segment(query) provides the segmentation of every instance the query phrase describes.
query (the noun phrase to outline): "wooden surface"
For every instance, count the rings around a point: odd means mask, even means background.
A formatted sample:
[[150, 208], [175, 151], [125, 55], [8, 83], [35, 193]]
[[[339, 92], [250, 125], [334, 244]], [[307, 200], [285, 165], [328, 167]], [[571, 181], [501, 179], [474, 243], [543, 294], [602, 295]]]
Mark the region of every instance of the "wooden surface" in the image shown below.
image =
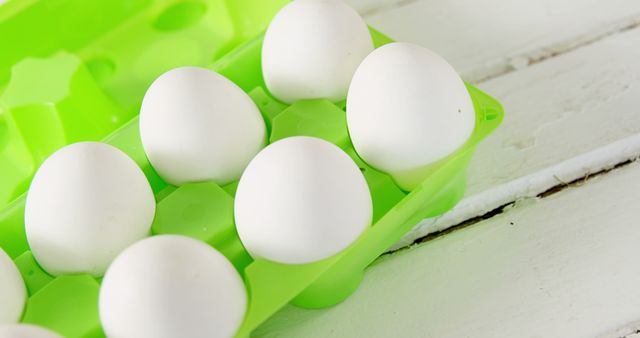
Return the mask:
[[640, 23], [640, 2], [633, 0], [540, 0], [536, 1], [518, 0], [482, 0], [478, 1], [464, 0], [346, 0], [362, 13], [367, 22], [395, 39], [427, 46], [447, 58], [465, 79], [474, 82], [501, 74], [578, 47], [618, 31]]
[[635, 163], [626, 167], [595, 178], [580, 186], [572, 187], [542, 199], [527, 200], [488, 220], [442, 236], [416, 247], [385, 256], [369, 268], [362, 284], [353, 296], [338, 306], [323, 310], [305, 310], [289, 306], [255, 333], [257, 337], [475, 337], [617, 337], [635, 331], [640, 317], [640, 272], [638, 268], [640, 228], [640, 208], [628, 206], [637, 203], [640, 190], [640, 165]]
[[[327, 310], [308, 311], [288, 306], [257, 331], [256, 337], [615, 337], [632, 336], [640, 326], [640, 270], [636, 261], [640, 256], [640, 166], [627, 163], [640, 155], [640, 2], [636, 0], [545, 0], [537, 1], [465, 0], [348, 0], [372, 26], [400, 41], [414, 42], [433, 49], [449, 60], [464, 77], [499, 99], [507, 109], [503, 126], [480, 146], [470, 166], [467, 195], [454, 210], [439, 218], [425, 220], [377, 262], [369, 268], [361, 289], [343, 304]], [[447, 234], [425, 236], [446, 229], [455, 229]], [[480, 215], [488, 219], [465, 226]], [[564, 189], [567, 183], [575, 180], [580, 184]]]
[[640, 27], [607, 38], [524, 69], [481, 83], [479, 87], [495, 96], [503, 103], [506, 113], [503, 125], [481, 145], [471, 164], [469, 171], [467, 198], [443, 219], [426, 221], [401, 241], [396, 248], [434, 231], [441, 230], [520, 198], [534, 196], [548, 189], [612, 166], [638, 156], [640, 151], [640, 64], [635, 60], [640, 60]]

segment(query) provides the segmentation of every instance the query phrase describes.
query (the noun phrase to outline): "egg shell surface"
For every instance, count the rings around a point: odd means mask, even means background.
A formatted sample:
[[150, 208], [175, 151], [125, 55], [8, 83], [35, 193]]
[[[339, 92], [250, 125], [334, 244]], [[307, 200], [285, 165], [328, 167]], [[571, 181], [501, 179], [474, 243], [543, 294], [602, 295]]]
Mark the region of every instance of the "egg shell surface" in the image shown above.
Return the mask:
[[238, 234], [248, 252], [254, 257], [287, 264], [302, 264], [321, 260], [336, 254], [350, 245], [369, 227], [372, 217], [372, 200], [367, 184], [360, 169], [346, 153], [332, 143], [313, 137], [297, 136], [280, 140], [268, 146], [255, 157], [245, 171], [239, 182], [234, 208]]
[[26, 287], [18, 269], [9, 256], [0, 248], [0, 325], [19, 322], [21, 316], [26, 302], [27, 294]]
[[37, 326], [29, 324], [14, 324], [12, 325], [0, 325], [0, 338], [62, 338], [62, 336], [54, 332], [44, 328]]
[[141, 139], [146, 154], [153, 167], [164, 180], [174, 185], [212, 180], [221, 186], [238, 179], [248, 163], [264, 145], [266, 141], [266, 127], [260, 111], [250, 97], [235, 84], [215, 71], [198, 67], [183, 67], [170, 70], [156, 79], [147, 91], [144, 97], [139, 118]]
[[148, 181], [138, 165], [122, 151], [112, 146], [96, 142], [80, 142], [63, 147], [45, 160], [35, 174], [27, 194], [25, 209], [25, 227], [28, 243], [35, 258], [44, 270], [53, 275], [86, 273], [100, 277], [114, 258], [129, 245], [145, 237], [149, 234], [155, 211], [155, 199]]
[[472, 100], [464, 83], [450, 64], [437, 54], [423, 47], [408, 43], [397, 42], [382, 46], [370, 54], [357, 69], [350, 86], [346, 106], [348, 129], [353, 144], [359, 156], [370, 165], [393, 176], [404, 189], [410, 190], [421, 181], [421, 170], [455, 151], [469, 139], [475, 127], [475, 112]]
[[216, 250], [203, 242], [188, 237], [176, 235], [161, 235], [148, 238], [133, 245], [120, 254], [112, 264], [104, 277], [99, 296], [99, 310], [101, 322], [107, 337], [131, 338], [146, 337], [162, 338], [185, 337], [201, 338], [224, 337], [232, 337], [242, 323], [247, 305], [247, 294], [241, 277], [229, 261]]
[[262, 66], [264, 79], [268, 89], [274, 96], [282, 101], [289, 103], [305, 99], [325, 98], [335, 102], [345, 98], [352, 77], [359, 63], [375, 48], [366, 24], [356, 11], [340, 0], [298, 0], [288, 4], [273, 18], [265, 34], [262, 50]]

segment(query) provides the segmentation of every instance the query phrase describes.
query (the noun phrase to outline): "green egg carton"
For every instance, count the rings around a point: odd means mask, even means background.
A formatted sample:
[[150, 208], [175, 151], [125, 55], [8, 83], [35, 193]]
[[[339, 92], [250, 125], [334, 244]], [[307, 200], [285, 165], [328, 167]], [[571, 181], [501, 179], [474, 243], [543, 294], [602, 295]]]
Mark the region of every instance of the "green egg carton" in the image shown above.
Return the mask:
[[[288, 0], [123, 0], [101, 1], [71, 0], [11, 0], [0, 7], [0, 86], [0, 245], [15, 261], [25, 281], [30, 296], [21, 321], [45, 326], [67, 337], [105, 337], [99, 323], [97, 303], [100, 281], [88, 275], [51, 276], [40, 268], [29, 250], [24, 229], [24, 194], [37, 167], [52, 152], [69, 143], [88, 140], [102, 140], [123, 150], [137, 162], [151, 183], [158, 204], [152, 234], [181, 234], [202, 240], [222, 252], [243, 276], [249, 297], [248, 312], [237, 337], [248, 337], [255, 328], [288, 303], [308, 308], [328, 307], [341, 302], [358, 287], [366, 267], [422, 219], [439, 215], [453, 207], [464, 195], [467, 166], [477, 144], [500, 125], [504, 111], [496, 100], [471, 85], [467, 85], [477, 115], [475, 131], [466, 144], [454, 153], [430, 167], [428, 177], [411, 192], [402, 191], [389, 176], [370, 167], [358, 157], [349, 139], [343, 102], [335, 104], [326, 100], [303, 101], [288, 105], [271, 98], [262, 79], [260, 59], [263, 32], [269, 21]], [[137, 115], [144, 92], [157, 76], [172, 68], [189, 65], [214, 69], [236, 83], [251, 96], [263, 114], [271, 142], [293, 135], [317, 136], [334, 143], [347, 152], [361, 168], [371, 191], [374, 206], [373, 225], [352, 245], [335, 256], [312, 264], [290, 265], [251, 259], [236, 234], [233, 217], [233, 203], [237, 182], [224, 186], [209, 182], [189, 184], [179, 187], [169, 185], [156, 174], [144, 154], [139, 136]], [[371, 29], [376, 47], [392, 41]]]

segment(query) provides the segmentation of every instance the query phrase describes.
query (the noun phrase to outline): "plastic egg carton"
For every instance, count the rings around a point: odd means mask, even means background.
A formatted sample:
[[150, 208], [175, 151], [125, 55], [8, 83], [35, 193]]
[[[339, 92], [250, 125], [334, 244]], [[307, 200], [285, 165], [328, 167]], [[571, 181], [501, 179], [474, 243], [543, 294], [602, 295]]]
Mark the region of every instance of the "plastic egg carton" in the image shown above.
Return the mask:
[[[187, 2], [140, 0], [94, 1], [74, 0], [12, 1], [0, 7], [0, 45], [7, 46], [0, 55], [0, 211], [0, 245], [17, 263], [27, 286], [29, 298], [22, 321], [42, 325], [69, 337], [103, 337], [97, 305], [100, 280], [87, 275], [52, 277], [40, 268], [29, 251], [24, 231], [24, 194], [37, 167], [51, 153], [64, 145], [83, 140], [102, 140], [123, 150], [138, 163], [151, 183], [158, 203], [152, 234], [182, 234], [203, 240], [222, 252], [243, 276], [249, 297], [247, 314], [238, 336], [245, 337], [287, 303], [310, 308], [331, 306], [345, 299], [358, 287], [366, 267], [422, 219], [439, 215], [453, 207], [464, 194], [467, 166], [477, 144], [501, 123], [504, 111], [497, 101], [471, 85], [467, 85], [477, 114], [475, 131], [466, 144], [454, 153], [431, 166], [429, 176], [411, 192], [401, 191], [389, 176], [367, 166], [355, 153], [348, 135], [343, 102], [335, 104], [326, 100], [303, 101], [287, 105], [273, 99], [266, 91], [260, 66], [262, 32], [271, 18], [287, 0], [204, 0]], [[305, 135], [323, 138], [345, 150], [361, 168], [371, 191], [374, 209], [373, 224], [357, 241], [336, 256], [312, 264], [290, 265], [252, 259], [242, 246], [233, 223], [233, 201], [237, 182], [224, 186], [209, 182], [174, 187], [164, 182], [151, 167], [143, 151], [139, 135], [137, 114], [144, 92], [155, 78], [168, 69], [187, 65], [208, 66], [233, 81], [249, 94], [261, 110], [268, 129], [270, 142], [290, 136]], [[376, 47], [392, 41], [381, 33], [371, 30]]]

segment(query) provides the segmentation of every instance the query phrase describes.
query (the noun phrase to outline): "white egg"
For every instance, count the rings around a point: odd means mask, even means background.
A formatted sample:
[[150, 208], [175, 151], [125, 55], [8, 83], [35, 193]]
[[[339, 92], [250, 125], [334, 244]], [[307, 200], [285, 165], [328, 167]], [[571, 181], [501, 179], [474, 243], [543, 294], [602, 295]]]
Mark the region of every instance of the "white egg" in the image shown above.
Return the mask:
[[326, 141], [316, 138], [300, 136], [284, 139], [269, 145], [253, 159], [241, 177], [237, 190], [235, 204], [235, 217], [238, 234], [245, 247], [253, 257], [289, 264], [309, 263], [327, 258], [343, 250], [356, 240], [370, 224], [372, 217], [372, 201], [367, 184], [359, 168], [351, 158], [338, 147]]
[[25, 230], [32, 253], [44, 270], [54, 275], [84, 273], [101, 276], [118, 253], [134, 242], [148, 235], [155, 214], [155, 202], [152, 190], [144, 174], [134, 161], [119, 149], [106, 144], [95, 142], [80, 142], [61, 148], [44, 161], [34, 176], [26, 198], [25, 215]]
[[277, 98], [288, 103], [305, 99], [325, 98], [336, 102], [345, 98], [353, 74], [360, 63], [374, 48], [367, 26], [358, 13], [340, 0], [297, 0], [286, 5], [272, 20], [265, 34], [262, 52], [262, 65], [264, 80], [270, 92]]
[[19, 321], [21, 317], [26, 301], [27, 295], [26, 287], [18, 269], [9, 256], [0, 248], [0, 324], [11, 323], [15, 323]]
[[203, 242], [188, 237], [175, 235], [162, 235], [148, 238], [129, 247], [116, 258], [104, 277], [99, 296], [99, 310], [101, 322], [107, 337], [129, 338], [148, 337], [162, 338], [183, 337], [232, 337], [242, 324], [247, 306], [246, 290], [239, 274], [227, 259], [217, 251]]
[[392, 43], [377, 49], [366, 58], [356, 71], [349, 90], [346, 107], [348, 127], [352, 142], [359, 156], [370, 165], [393, 176], [401, 187], [409, 191], [423, 180], [427, 166], [449, 155], [466, 142], [474, 130], [475, 122], [474, 106], [465, 85], [453, 68], [442, 58], [428, 49], [410, 43]]
[[14, 324], [8, 325], [0, 326], [0, 338], [62, 338], [62, 336], [49, 330], [42, 327], [37, 326], [29, 324]]
[[183, 67], [168, 71], [156, 79], [145, 94], [140, 113], [140, 131], [143, 147], [151, 164], [162, 178], [168, 182], [177, 185], [191, 182], [212, 181], [222, 185], [238, 179], [249, 161], [263, 147], [266, 140], [266, 127], [260, 112], [250, 97], [232, 82], [216, 72], [207, 69], [195, 67]]

